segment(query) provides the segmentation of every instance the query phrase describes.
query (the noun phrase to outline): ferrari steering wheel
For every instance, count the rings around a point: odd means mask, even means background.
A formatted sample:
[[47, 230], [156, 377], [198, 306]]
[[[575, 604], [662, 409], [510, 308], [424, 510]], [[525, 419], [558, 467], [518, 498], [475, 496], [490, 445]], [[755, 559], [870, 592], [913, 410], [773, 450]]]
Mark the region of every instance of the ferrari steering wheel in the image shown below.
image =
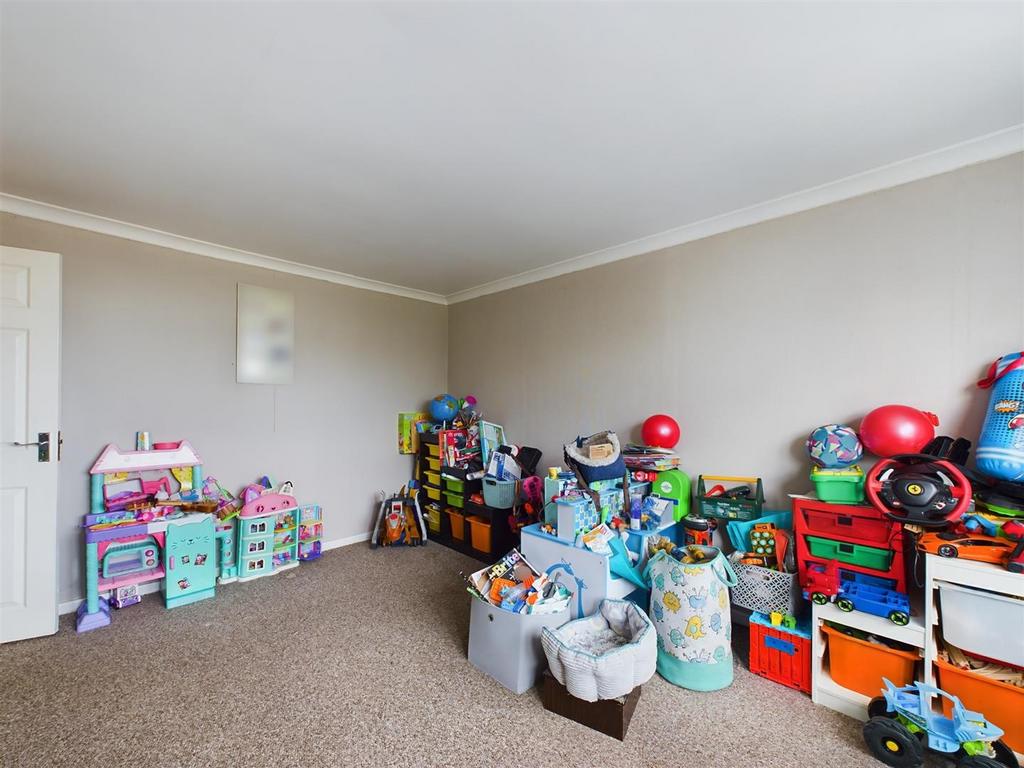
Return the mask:
[[972, 492], [971, 485], [962, 472], [952, 463], [923, 454], [904, 454], [881, 460], [872, 468], [866, 479], [866, 491], [871, 504], [891, 518], [900, 522], [928, 528], [941, 528], [959, 519], [969, 506]]

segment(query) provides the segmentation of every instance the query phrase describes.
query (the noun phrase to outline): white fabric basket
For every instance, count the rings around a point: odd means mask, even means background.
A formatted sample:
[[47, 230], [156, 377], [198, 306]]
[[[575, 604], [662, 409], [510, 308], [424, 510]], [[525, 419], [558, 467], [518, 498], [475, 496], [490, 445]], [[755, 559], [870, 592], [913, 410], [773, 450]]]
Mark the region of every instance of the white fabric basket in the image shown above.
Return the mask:
[[556, 629], [544, 628], [541, 641], [552, 674], [574, 697], [590, 702], [621, 697], [649, 680], [655, 672], [657, 659], [656, 631], [646, 613], [631, 601], [602, 600], [597, 614], [569, 622]]

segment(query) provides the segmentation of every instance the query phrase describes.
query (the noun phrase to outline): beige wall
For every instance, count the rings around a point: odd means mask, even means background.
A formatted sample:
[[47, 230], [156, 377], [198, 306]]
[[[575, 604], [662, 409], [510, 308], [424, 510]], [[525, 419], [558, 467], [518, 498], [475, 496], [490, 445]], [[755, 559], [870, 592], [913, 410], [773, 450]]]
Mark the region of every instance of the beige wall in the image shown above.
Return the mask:
[[[136, 430], [149, 430], [155, 439], [189, 438], [204, 459], [206, 471], [234, 490], [266, 473], [276, 480], [293, 480], [299, 500], [324, 505], [326, 539], [335, 540], [368, 532], [378, 489], [398, 489], [408, 478], [412, 461], [396, 454], [395, 413], [421, 406], [431, 394], [444, 389], [446, 372], [446, 307], [272, 272], [4, 214], [0, 220], [0, 242], [6, 245], [57, 252], [63, 255], [62, 386], [63, 457], [60, 475], [59, 544], [60, 601], [83, 596], [80, 520], [88, 510], [88, 469], [106, 442], [132, 448]], [[295, 295], [297, 354], [294, 384], [280, 387], [236, 384], [234, 376], [236, 291], [238, 281], [286, 290]]]
[[563, 276], [452, 306], [449, 317], [449, 389], [476, 394], [489, 417], [505, 424], [509, 437], [543, 449], [543, 466], [561, 463], [561, 443], [605, 427], [639, 440], [639, 422], [654, 411], [672, 413], [681, 424], [683, 465], [690, 473], [761, 475], [773, 503], [809, 487], [803, 441], [812, 427], [832, 421], [852, 422], [877, 405], [896, 401], [935, 411], [942, 420], [942, 432], [976, 438], [987, 396], [972, 387], [992, 358], [1024, 346], [1024, 244], [1022, 240], [1022, 155], [1018, 155], [609, 265]]
[[[87, 469], [106, 442], [130, 446], [138, 428], [159, 438], [192, 440], [208, 470], [232, 490], [264, 473], [294, 481], [300, 499], [325, 505], [327, 539], [336, 540], [368, 531], [377, 488], [394, 489], [406, 480], [411, 462], [394, 451], [394, 415], [445, 389], [477, 395], [488, 417], [505, 424], [510, 439], [542, 448], [545, 466], [561, 462], [561, 444], [578, 434], [610, 428], [638, 440], [638, 423], [651, 412], [672, 412], [683, 426], [681, 452], [688, 472], [761, 474], [773, 503], [808, 486], [802, 440], [812, 427], [830, 421], [853, 422], [875, 405], [900, 401], [938, 412], [945, 432], [975, 438], [986, 398], [971, 386], [991, 358], [1024, 345], [1024, 156], [1018, 155], [651, 254], [445, 307], [224, 262], [0, 213], [0, 243], [63, 254], [62, 421], [65, 441], [60, 483], [60, 600], [82, 596], [80, 518], [88, 509]], [[238, 281], [293, 291], [297, 307], [296, 381], [288, 386], [239, 385], [234, 382], [235, 292]]]

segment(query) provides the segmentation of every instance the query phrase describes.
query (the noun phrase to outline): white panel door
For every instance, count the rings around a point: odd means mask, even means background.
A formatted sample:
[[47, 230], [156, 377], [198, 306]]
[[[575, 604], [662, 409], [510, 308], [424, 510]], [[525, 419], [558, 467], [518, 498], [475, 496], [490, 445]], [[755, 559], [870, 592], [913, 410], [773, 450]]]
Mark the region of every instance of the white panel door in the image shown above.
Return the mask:
[[[0, 246], [0, 643], [55, 633], [57, 629], [57, 558], [56, 535], [59, 421], [60, 254]], [[49, 456], [41, 455], [39, 432], [49, 436]]]

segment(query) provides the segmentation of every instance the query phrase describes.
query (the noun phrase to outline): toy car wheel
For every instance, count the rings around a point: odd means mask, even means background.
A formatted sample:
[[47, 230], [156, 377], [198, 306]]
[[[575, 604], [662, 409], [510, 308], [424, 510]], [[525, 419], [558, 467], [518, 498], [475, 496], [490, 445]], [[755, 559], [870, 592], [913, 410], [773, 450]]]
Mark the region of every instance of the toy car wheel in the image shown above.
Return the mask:
[[885, 717], [873, 717], [863, 726], [863, 735], [868, 748], [877, 759], [893, 768], [917, 768], [923, 764], [924, 756], [924, 748], [920, 741], [904, 726], [896, 720]]
[[888, 618], [894, 625], [901, 626], [906, 626], [910, 621], [908, 614], [902, 611], [893, 611], [889, 613]]
[[939, 556], [950, 558], [956, 558], [958, 555], [958, 551], [957, 547], [951, 544], [943, 544], [938, 547], [936, 551]]
[[889, 711], [888, 704], [884, 696], [876, 696], [868, 703], [867, 711], [869, 719], [877, 717], [886, 717], [890, 718], [894, 716]]
[[811, 600], [814, 604], [819, 605], [823, 605], [828, 604], [829, 600], [828, 596], [823, 593], [819, 592], [814, 592], [811, 596]]
[[963, 757], [957, 764], [957, 768], [1004, 768], [1004, 763], [987, 756], [979, 755]]
[[851, 612], [856, 608], [853, 602], [847, 598], [839, 598], [835, 603], [837, 607], [841, 610], [845, 612]]
[[1013, 750], [1002, 740], [998, 740], [991, 743], [994, 750], [995, 756], [995, 760], [1007, 768], [1020, 768]]

